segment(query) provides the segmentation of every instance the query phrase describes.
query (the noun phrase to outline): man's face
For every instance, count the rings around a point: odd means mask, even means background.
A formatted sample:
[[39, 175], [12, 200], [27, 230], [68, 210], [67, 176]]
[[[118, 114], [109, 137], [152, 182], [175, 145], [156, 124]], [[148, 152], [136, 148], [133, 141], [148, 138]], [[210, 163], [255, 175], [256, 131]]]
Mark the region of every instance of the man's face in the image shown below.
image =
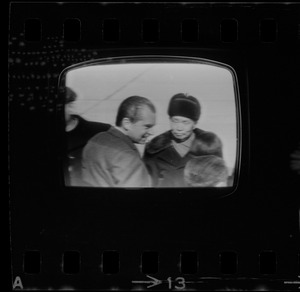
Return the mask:
[[188, 118], [180, 116], [174, 116], [170, 118], [170, 121], [171, 131], [173, 135], [176, 139], [184, 141], [185, 140], [189, 138], [193, 132], [193, 131], [196, 126], [196, 122]]
[[152, 129], [156, 122], [156, 116], [154, 112], [147, 106], [146, 106], [141, 109], [140, 110], [141, 119], [133, 123], [130, 123], [130, 125], [128, 129], [128, 135], [134, 143], [142, 144], [146, 143], [147, 139], [150, 135], [153, 135], [153, 129]]
[[70, 102], [70, 103], [65, 104], [65, 119], [66, 123], [70, 122], [71, 118], [71, 116], [74, 112], [74, 102]]

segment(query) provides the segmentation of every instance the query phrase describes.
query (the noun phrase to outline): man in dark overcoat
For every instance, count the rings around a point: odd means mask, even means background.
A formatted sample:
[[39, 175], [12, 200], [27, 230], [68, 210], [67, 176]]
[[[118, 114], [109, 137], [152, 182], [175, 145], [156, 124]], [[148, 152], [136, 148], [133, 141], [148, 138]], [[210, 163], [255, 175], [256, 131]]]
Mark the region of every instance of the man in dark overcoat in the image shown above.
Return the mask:
[[168, 114], [170, 118], [170, 122], [171, 130], [163, 133], [152, 139], [146, 146], [144, 156], [144, 160], [151, 175], [155, 187], [184, 187], [183, 170], [187, 162], [194, 156], [207, 155], [214, 155], [222, 157], [222, 145], [221, 141], [216, 134], [202, 130], [196, 127], [198, 121], [201, 113], [201, 107], [199, 101], [194, 97], [190, 95], [180, 93], [173, 96], [169, 103], [168, 110]]
[[149, 136], [152, 135], [152, 127], [155, 125], [156, 119], [155, 107], [147, 98], [139, 96], [131, 96], [124, 100], [119, 107], [116, 119], [116, 127], [112, 126], [108, 131], [97, 134], [87, 144], [83, 151], [83, 179], [88, 186], [101, 187], [152, 187], [151, 178], [135, 144], [145, 144]]

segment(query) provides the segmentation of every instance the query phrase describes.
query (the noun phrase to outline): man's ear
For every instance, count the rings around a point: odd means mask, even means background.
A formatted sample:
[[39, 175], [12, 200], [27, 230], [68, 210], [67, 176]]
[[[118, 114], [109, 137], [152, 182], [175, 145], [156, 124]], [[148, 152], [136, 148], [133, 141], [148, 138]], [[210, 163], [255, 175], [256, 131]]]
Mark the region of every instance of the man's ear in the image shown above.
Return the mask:
[[123, 118], [122, 122], [122, 126], [124, 130], [128, 131], [131, 127], [131, 123], [132, 124], [129, 118]]
[[197, 127], [198, 121], [194, 121], [193, 129], [195, 129]]

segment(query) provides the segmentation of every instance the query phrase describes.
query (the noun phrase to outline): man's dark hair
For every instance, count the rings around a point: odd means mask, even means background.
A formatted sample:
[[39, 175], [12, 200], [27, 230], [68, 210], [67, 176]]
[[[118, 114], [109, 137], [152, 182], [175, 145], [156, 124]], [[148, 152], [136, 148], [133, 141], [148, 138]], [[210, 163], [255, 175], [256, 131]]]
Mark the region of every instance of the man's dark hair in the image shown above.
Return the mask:
[[148, 99], [144, 97], [138, 96], [131, 96], [127, 98], [119, 105], [118, 111], [116, 119], [116, 126], [121, 126], [123, 118], [127, 118], [133, 123], [142, 119], [141, 118], [140, 110], [146, 106], [148, 106], [153, 113], [157, 112], [156, 111], [154, 106], [152, 102]]
[[77, 97], [77, 95], [75, 91], [69, 87], [66, 86], [63, 91], [65, 96], [65, 102], [66, 104], [76, 101]]
[[217, 156], [222, 158], [223, 154], [222, 153], [222, 146], [223, 148], [222, 142], [219, 137], [215, 134], [211, 132], [204, 132], [195, 139], [190, 149], [190, 154], [194, 156], [213, 155]]
[[192, 159], [188, 161], [184, 169], [184, 178], [186, 183], [190, 186], [196, 186], [211, 187], [215, 185], [220, 182], [226, 182], [228, 177], [228, 170], [223, 159], [219, 157], [212, 155], [208, 155], [204, 156], [200, 156]]

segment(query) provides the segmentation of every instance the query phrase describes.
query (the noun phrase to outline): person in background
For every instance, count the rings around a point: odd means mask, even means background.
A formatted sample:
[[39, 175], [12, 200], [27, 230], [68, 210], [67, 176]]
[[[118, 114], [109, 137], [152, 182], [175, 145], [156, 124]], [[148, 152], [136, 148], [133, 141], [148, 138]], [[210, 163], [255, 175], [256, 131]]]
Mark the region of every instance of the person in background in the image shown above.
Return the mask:
[[156, 122], [156, 111], [154, 106], [151, 101], [144, 97], [138, 96], [130, 96], [123, 101], [119, 106], [116, 118], [116, 127], [112, 126], [108, 131], [95, 135], [88, 143], [84, 149], [83, 154], [83, 177], [87, 185], [95, 187], [152, 187], [151, 178], [135, 144], [145, 144], [149, 136], [153, 134], [152, 129]]
[[65, 127], [67, 147], [67, 159], [65, 167], [65, 181], [66, 185], [73, 186], [81, 186], [85, 184], [82, 180], [82, 151], [89, 139], [95, 135], [100, 132], [107, 131], [110, 127], [110, 125], [105, 123], [89, 121], [83, 118], [79, 115], [74, 112], [74, 104], [78, 97], [75, 91], [68, 87], [65, 87], [64, 91], [65, 97]]
[[226, 187], [228, 178], [228, 170], [223, 159], [219, 157], [212, 155], [205, 155], [190, 159], [187, 163], [184, 169], [184, 179], [186, 186], [197, 187]]
[[[197, 98], [187, 94], [180, 93], [173, 96], [169, 102], [168, 113], [170, 120], [170, 130], [161, 134], [154, 138], [146, 145], [144, 155], [144, 160], [151, 175], [153, 180], [154, 186], [159, 187], [176, 187], [185, 186], [183, 178], [183, 169], [195, 151], [200, 153], [197, 155], [206, 155], [210, 154], [222, 157], [222, 145], [221, 141], [216, 134], [202, 130], [196, 127], [201, 113], [201, 107]], [[202, 153], [199, 152], [202, 149]]]

